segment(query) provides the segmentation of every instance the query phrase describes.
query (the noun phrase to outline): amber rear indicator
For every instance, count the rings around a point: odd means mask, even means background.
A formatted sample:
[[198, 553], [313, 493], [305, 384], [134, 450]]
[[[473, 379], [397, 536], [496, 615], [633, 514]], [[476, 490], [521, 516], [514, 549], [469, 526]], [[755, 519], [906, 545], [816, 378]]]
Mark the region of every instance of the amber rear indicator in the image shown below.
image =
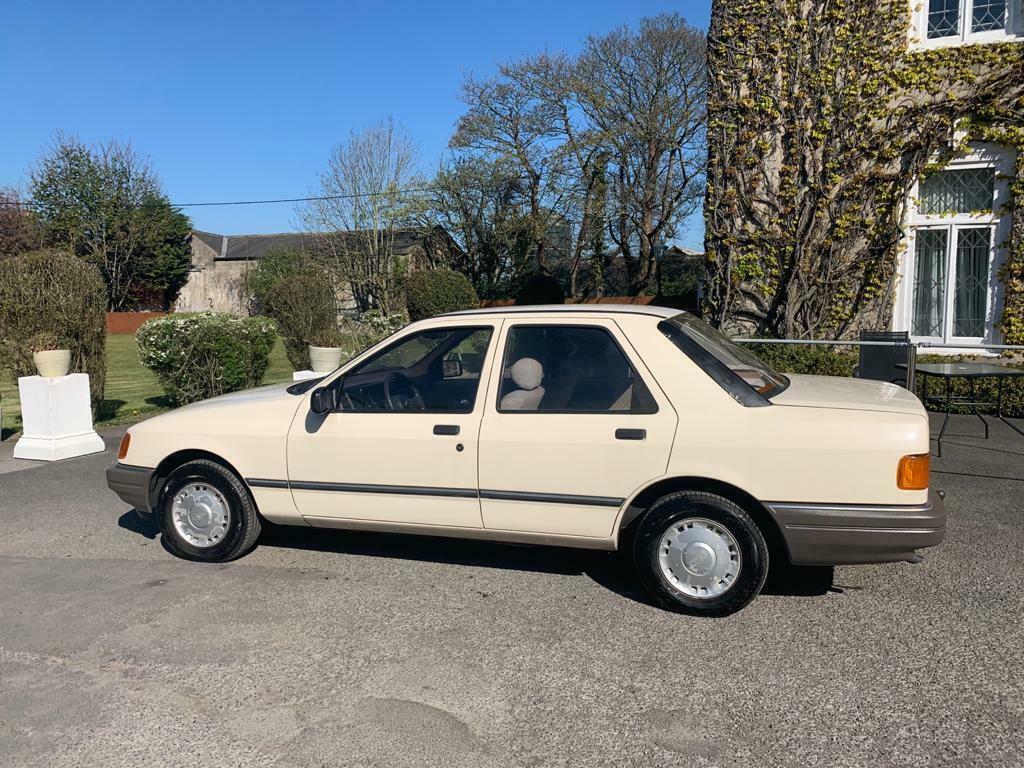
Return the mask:
[[901, 458], [899, 462], [897, 474], [897, 484], [899, 489], [906, 490], [925, 490], [929, 487], [930, 464], [930, 454], [920, 454], [918, 455], [908, 455]]
[[130, 434], [126, 432], [120, 443], [117, 455], [117, 460], [123, 460], [126, 456], [128, 452], [130, 444]]

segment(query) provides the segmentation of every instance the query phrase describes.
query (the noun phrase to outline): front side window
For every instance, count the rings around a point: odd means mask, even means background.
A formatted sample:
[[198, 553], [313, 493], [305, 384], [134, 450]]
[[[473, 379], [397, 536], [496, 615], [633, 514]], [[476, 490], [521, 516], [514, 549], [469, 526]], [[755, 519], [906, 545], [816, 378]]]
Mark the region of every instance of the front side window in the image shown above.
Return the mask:
[[678, 347], [690, 357], [730, 394], [742, 404], [751, 406], [764, 405], [766, 400], [783, 391], [789, 384], [788, 380], [765, 363], [749, 350], [731, 340], [715, 328], [687, 313], [683, 313], [659, 324], [659, 330]]
[[538, 325], [513, 326], [508, 332], [497, 408], [502, 412], [594, 413], [655, 413], [657, 408], [649, 391], [610, 332], [600, 326]]
[[493, 331], [492, 327], [459, 327], [427, 330], [404, 337], [345, 374], [339, 382], [339, 402], [342, 410], [360, 412], [470, 413], [474, 409], [484, 361]]
[[958, 41], [969, 42], [973, 39], [984, 39], [1004, 37], [1010, 33], [1013, 20], [1013, 12], [1018, 9], [1013, 4], [1014, 0], [926, 0], [922, 13], [921, 21], [924, 40], [931, 42], [945, 43]]

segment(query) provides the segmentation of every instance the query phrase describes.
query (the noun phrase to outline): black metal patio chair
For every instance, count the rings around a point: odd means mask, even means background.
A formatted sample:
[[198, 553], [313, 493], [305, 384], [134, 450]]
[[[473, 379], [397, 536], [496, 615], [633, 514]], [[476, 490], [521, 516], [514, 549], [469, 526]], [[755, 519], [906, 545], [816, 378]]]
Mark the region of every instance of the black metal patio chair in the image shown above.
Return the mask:
[[910, 358], [914, 353], [914, 349], [910, 343], [908, 332], [876, 331], [860, 331], [860, 341], [885, 342], [893, 342], [884, 346], [878, 345], [867, 345], [859, 347], [859, 364], [856, 370], [856, 377], [861, 378], [888, 382], [907, 387], [907, 374]]

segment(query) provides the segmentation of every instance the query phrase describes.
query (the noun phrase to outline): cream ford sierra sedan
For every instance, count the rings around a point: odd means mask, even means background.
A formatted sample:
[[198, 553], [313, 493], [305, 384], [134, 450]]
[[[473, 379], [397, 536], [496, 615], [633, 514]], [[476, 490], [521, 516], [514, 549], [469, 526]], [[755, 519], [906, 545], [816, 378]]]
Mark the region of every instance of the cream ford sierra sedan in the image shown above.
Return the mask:
[[703, 615], [725, 615], [745, 606], [763, 587], [771, 558], [790, 566], [916, 561], [916, 550], [938, 544], [945, 534], [942, 500], [929, 489], [929, 422], [917, 397], [892, 383], [780, 374], [697, 318], [667, 308], [593, 305], [463, 311], [413, 323], [319, 380], [226, 395], [178, 409], [131, 427], [120, 447], [117, 463], [107, 471], [108, 486], [126, 502], [158, 517], [164, 541], [174, 553], [194, 561], [226, 561], [252, 549], [264, 523], [398, 532], [629, 551], [644, 587], [665, 608]]

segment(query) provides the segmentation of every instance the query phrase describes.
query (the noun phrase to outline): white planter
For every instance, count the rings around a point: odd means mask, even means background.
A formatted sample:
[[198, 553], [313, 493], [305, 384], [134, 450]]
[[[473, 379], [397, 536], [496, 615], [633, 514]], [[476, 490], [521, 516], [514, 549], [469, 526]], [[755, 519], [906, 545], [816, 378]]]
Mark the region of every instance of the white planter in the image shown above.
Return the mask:
[[44, 378], [53, 378], [67, 375], [70, 367], [71, 359], [71, 352], [67, 349], [60, 350], [49, 350], [34, 352], [33, 357], [35, 365], [40, 376]]
[[342, 352], [342, 348], [328, 347], [321, 347], [309, 345], [309, 353], [312, 370], [317, 373], [328, 373], [335, 370], [340, 367]]

